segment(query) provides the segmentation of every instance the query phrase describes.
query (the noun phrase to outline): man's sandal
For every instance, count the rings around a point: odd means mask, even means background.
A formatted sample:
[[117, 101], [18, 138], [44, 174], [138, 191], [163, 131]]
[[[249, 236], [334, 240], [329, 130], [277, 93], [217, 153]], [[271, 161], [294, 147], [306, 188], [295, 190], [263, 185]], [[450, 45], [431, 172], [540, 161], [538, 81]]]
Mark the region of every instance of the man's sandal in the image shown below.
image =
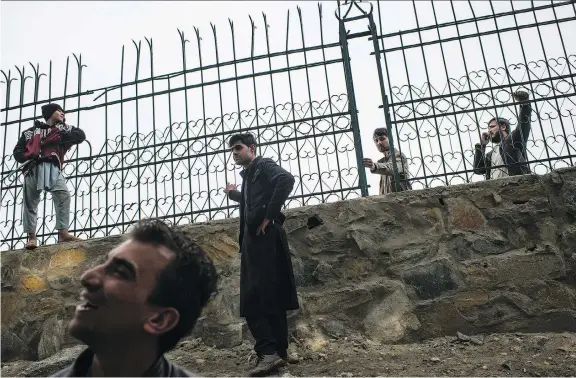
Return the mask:
[[29, 250], [33, 250], [33, 249], [37, 248], [37, 239], [31, 239], [29, 240], [28, 240], [25, 246], [25, 248]]
[[68, 236], [68, 237], [64, 239], [58, 238], [58, 243], [64, 243], [77, 241], [81, 241], [82, 239], [79, 238], [71, 235]]

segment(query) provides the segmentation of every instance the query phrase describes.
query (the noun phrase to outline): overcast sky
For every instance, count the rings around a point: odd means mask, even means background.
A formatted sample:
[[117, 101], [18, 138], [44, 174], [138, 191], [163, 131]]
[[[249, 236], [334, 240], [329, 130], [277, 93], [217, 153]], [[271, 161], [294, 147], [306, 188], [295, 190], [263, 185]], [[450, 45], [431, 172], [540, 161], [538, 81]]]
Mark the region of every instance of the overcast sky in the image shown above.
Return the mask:
[[[114, 85], [120, 82], [121, 49], [125, 46], [123, 81], [135, 80], [136, 49], [132, 41], [141, 42], [139, 78], [150, 77], [150, 55], [145, 37], [153, 38], [154, 75], [176, 72], [182, 69], [181, 44], [177, 29], [185, 32], [187, 69], [200, 66], [195, 27], [200, 31], [203, 65], [215, 64], [214, 43], [210, 21], [216, 26], [220, 62], [232, 60], [232, 42], [229, 19], [234, 22], [236, 57], [245, 58], [251, 55], [251, 15], [255, 23], [255, 55], [265, 54], [267, 50], [262, 13], [266, 13], [271, 53], [286, 49], [287, 10], [290, 10], [289, 49], [302, 48], [302, 38], [296, 6], [301, 7], [305, 46], [319, 45], [321, 41], [318, 3], [311, 1], [214, 1], [210, 2], [154, 1], [59, 2], [1, 1], [1, 69], [17, 78], [16, 66], [25, 68], [26, 75], [34, 75], [29, 63], [39, 64], [40, 72], [48, 74], [50, 60], [53, 66], [52, 97], [62, 95], [67, 56], [70, 60], [67, 94], [77, 91], [77, 67], [72, 53], [83, 56], [82, 91]], [[575, 21], [560, 24], [560, 31], [555, 24], [505, 33], [464, 40], [462, 50], [458, 41], [428, 46], [409, 50], [404, 54], [400, 51], [387, 54], [386, 88], [392, 102], [410, 100], [407, 83], [422, 90], [424, 96], [448, 92], [447, 77], [458, 79], [469, 72], [524, 62], [523, 54], [530, 60], [559, 57], [576, 54], [573, 38], [576, 33]], [[441, 161], [430, 156], [438, 153], [441, 142], [449, 170], [471, 169], [464, 163], [478, 139], [477, 121], [483, 124], [493, 115], [488, 110], [399, 125], [401, 150], [411, 159], [411, 174], [419, 176], [423, 175], [422, 160], [429, 168], [427, 174], [441, 173]], [[137, 123], [135, 102], [124, 104], [122, 124], [119, 105], [109, 107], [107, 125], [103, 108], [81, 112], [80, 126], [86, 131], [90, 144], [81, 146], [80, 155], [87, 156], [104, 150], [106, 127], [108, 140], [121, 134], [128, 137], [138, 129], [143, 135], [154, 129], [163, 130], [172, 122], [186, 122], [183, 92], [172, 95], [170, 112], [165, 96], [154, 101], [156, 117], [152, 119], [151, 100], [139, 100]], [[302, 103], [312, 100], [322, 102], [330, 95], [346, 93], [342, 64], [333, 64], [325, 68], [319, 67], [308, 70], [308, 79], [304, 70], [292, 71], [292, 94], [286, 73], [273, 75], [274, 99], [270, 89], [270, 76], [257, 78], [254, 96], [252, 79], [239, 81], [240, 110], [259, 108], [290, 101]], [[382, 103], [372, 44], [366, 37], [349, 41], [364, 156], [376, 159], [380, 157], [371, 140], [372, 129], [384, 126], [383, 111], [377, 107]], [[205, 88], [203, 104], [201, 88], [188, 90], [188, 121], [215, 117], [239, 110], [235, 83], [223, 84], [220, 92], [216, 84]], [[460, 19], [472, 18], [468, 2], [439, 2], [434, 3], [417, 1], [418, 23], [422, 26], [435, 24], [434, 15], [439, 23]], [[413, 3], [408, 1], [381, 3], [383, 33], [389, 33], [416, 27]], [[479, 23], [428, 31], [421, 34], [423, 41], [444, 38], [486, 30], [494, 30], [494, 20], [486, 20]], [[338, 23], [334, 15], [336, 1], [323, 2], [323, 43], [338, 42]], [[528, 7], [530, 2], [481, 1], [472, 3], [475, 16], [499, 12]], [[504, 84], [514, 89], [513, 82], [548, 76], [544, 66], [528, 75], [524, 67], [512, 72], [512, 80], [502, 73], [495, 75], [493, 85]], [[535, 17], [540, 22], [554, 18], [553, 11], [540, 12], [499, 19], [498, 28], [534, 22]], [[31, 125], [14, 124], [1, 128], [3, 155], [10, 155], [20, 130]], [[534, 133], [536, 140], [552, 129], [556, 134], [565, 125], [548, 119], [538, 123]], [[385, 48], [416, 43], [420, 37], [416, 33], [400, 39], [396, 37], [385, 41]], [[574, 96], [559, 100], [549, 111], [557, 114], [574, 102]], [[203, 161], [203, 170], [230, 164], [224, 155], [214, 161]], [[80, 107], [103, 103], [103, 97], [95, 101], [100, 92], [82, 97]], [[142, 183], [141, 199], [167, 196], [180, 191], [145, 194], [149, 187]], [[368, 30], [366, 19], [346, 24], [353, 32]], [[557, 9], [557, 18], [574, 17], [574, 6]], [[10, 101], [12, 106], [18, 103], [20, 81], [14, 81]], [[379, 178], [367, 172], [371, 194], [377, 194]], [[24, 103], [33, 101], [33, 80], [27, 80]], [[48, 98], [48, 82], [44, 76], [40, 83], [39, 99]], [[334, 169], [334, 157], [323, 156], [320, 169]], [[421, 104], [415, 109], [407, 107], [397, 112], [412, 117], [426, 106]], [[136, 180], [153, 173], [131, 171], [125, 180]], [[218, 174], [210, 184], [212, 190], [225, 184], [224, 176]], [[327, 60], [340, 58], [340, 48], [325, 50]], [[486, 75], [474, 75], [470, 79], [480, 87], [486, 86]], [[272, 59], [272, 69], [286, 67], [286, 57]], [[533, 148], [535, 158], [547, 157], [547, 153], [541, 144]], [[322, 60], [321, 50], [306, 55], [308, 63]], [[305, 63], [302, 53], [290, 56], [291, 66]], [[188, 85], [201, 82], [199, 72], [186, 75]], [[255, 71], [268, 70], [268, 60], [255, 62]], [[204, 81], [216, 80], [216, 69], [204, 72]], [[570, 73], [566, 62], [557, 65], [558, 75]], [[22, 118], [40, 115], [30, 107], [23, 110]], [[515, 109], [499, 108], [503, 116], [514, 118]], [[469, 90], [468, 86], [453, 82], [450, 91]], [[221, 69], [222, 78], [234, 76], [233, 67]], [[239, 74], [251, 72], [251, 64], [239, 64]], [[138, 86], [139, 94], [151, 92], [150, 83]], [[155, 82], [155, 91], [168, 88], [165, 80]], [[123, 97], [134, 96], [134, 86], [124, 89]], [[8, 113], [8, 121], [20, 118], [19, 110]], [[281, 152], [286, 156], [297, 153], [292, 145]], [[171, 80], [171, 87], [184, 85], [181, 77]], [[77, 114], [69, 114], [68, 123], [78, 124]], [[4, 109], [6, 101], [5, 83], [0, 98]], [[77, 108], [77, 99], [66, 103], [66, 108]], [[120, 97], [116, 89], [109, 96], [109, 101]], [[220, 192], [212, 206], [222, 202], [224, 198]], [[308, 191], [318, 191], [318, 183], [312, 183]], [[341, 159], [354, 159], [354, 155], [343, 153]], [[104, 197], [92, 197], [93, 207]], [[442, 62], [442, 52], [448, 61], [446, 71]], [[551, 146], [550, 150], [566, 148], [561, 144]], [[269, 148], [265, 154], [274, 155], [277, 151]], [[418, 143], [416, 129], [425, 143]], [[437, 186], [443, 183], [437, 180], [427, 185]], [[377, 8], [374, 2], [375, 17], [379, 26]], [[2, 203], [10, 200], [3, 192]], [[206, 202], [198, 202], [195, 207], [205, 206]], [[462, 183], [463, 177], [449, 183]], [[240, 181], [238, 174], [229, 181]], [[181, 169], [190, 170], [190, 166], [181, 165]], [[499, 46], [500, 41], [504, 47], [504, 56]]]

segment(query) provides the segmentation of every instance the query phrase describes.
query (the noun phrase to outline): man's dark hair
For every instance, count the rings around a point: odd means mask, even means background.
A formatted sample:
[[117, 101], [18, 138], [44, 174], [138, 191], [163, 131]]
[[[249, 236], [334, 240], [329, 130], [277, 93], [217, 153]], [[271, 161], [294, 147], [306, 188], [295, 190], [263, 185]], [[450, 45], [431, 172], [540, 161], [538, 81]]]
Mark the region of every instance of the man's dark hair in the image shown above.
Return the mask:
[[376, 128], [373, 133], [373, 138], [376, 138], [382, 136], [388, 136], [388, 132], [386, 128]]
[[492, 121], [497, 121], [498, 126], [506, 125], [505, 126], [505, 131], [508, 133], [510, 133], [510, 124], [508, 120], [504, 118], [499, 118], [493, 117], [488, 123], [489, 126]]
[[175, 328], [160, 337], [158, 341], [159, 353], [163, 354], [173, 348], [179, 340], [191, 332], [201, 314], [202, 310], [208, 302], [212, 294], [216, 290], [218, 278], [216, 270], [211, 259], [195, 241], [184, 231], [168, 225], [160, 220], [146, 220], [138, 223], [129, 235], [133, 240], [158, 246], [164, 246], [174, 253], [175, 257], [158, 275], [156, 285], [147, 301], [153, 305], [176, 308], [180, 315], [179, 321]]
[[253, 134], [249, 133], [239, 133], [241, 134], [236, 134], [231, 136], [228, 143], [230, 147], [236, 143], [237, 142], [239, 142], [249, 147], [252, 145], [258, 146], [255, 138]]

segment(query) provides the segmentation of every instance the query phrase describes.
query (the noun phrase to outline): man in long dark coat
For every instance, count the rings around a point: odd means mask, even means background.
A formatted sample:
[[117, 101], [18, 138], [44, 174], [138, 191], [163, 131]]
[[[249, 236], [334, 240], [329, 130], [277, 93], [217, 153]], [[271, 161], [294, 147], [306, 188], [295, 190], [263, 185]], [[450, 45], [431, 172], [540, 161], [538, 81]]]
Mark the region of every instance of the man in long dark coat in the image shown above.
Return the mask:
[[243, 180], [241, 191], [236, 190], [236, 185], [228, 184], [225, 190], [230, 199], [240, 203], [240, 226], [239, 241], [241, 257], [240, 290], [240, 316], [245, 318], [249, 329], [256, 341], [254, 348], [258, 358], [256, 367], [249, 372], [251, 376], [267, 375], [290, 361], [287, 353], [288, 343], [287, 316], [286, 311], [299, 309], [291, 259], [286, 234], [283, 225], [285, 217], [281, 210], [295, 183], [294, 177], [287, 171], [268, 158], [256, 156], [256, 141], [253, 134], [235, 134], [230, 138], [229, 143], [235, 163], [245, 168], [241, 173]]

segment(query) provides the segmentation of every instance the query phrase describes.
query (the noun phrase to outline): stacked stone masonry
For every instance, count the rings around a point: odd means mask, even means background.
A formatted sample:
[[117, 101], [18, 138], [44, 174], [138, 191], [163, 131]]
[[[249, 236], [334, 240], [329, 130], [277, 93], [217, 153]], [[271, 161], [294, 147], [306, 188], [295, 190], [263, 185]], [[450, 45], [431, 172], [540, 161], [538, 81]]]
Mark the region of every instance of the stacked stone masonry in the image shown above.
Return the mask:
[[[360, 332], [373, 341], [383, 343], [405, 342], [447, 335], [495, 332], [537, 332], [576, 331], [576, 169], [558, 170], [545, 176], [529, 175], [473, 184], [445, 187], [351, 200], [289, 210], [286, 223], [302, 309], [290, 315], [291, 328], [314, 349], [333, 337], [342, 337], [352, 332]], [[103, 261], [107, 252], [123, 239], [117, 236], [58, 246], [46, 246], [33, 251], [6, 251], [1, 255], [2, 289], [2, 361], [21, 359], [34, 360], [46, 358], [77, 343], [66, 334], [66, 326], [79, 299], [79, 277], [85, 269]], [[191, 337], [201, 337], [206, 344], [232, 348], [250, 335], [238, 314], [239, 292], [239, 262], [236, 219], [184, 226], [213, 258], [221, 274], [219, 293], [207, 308]]]

